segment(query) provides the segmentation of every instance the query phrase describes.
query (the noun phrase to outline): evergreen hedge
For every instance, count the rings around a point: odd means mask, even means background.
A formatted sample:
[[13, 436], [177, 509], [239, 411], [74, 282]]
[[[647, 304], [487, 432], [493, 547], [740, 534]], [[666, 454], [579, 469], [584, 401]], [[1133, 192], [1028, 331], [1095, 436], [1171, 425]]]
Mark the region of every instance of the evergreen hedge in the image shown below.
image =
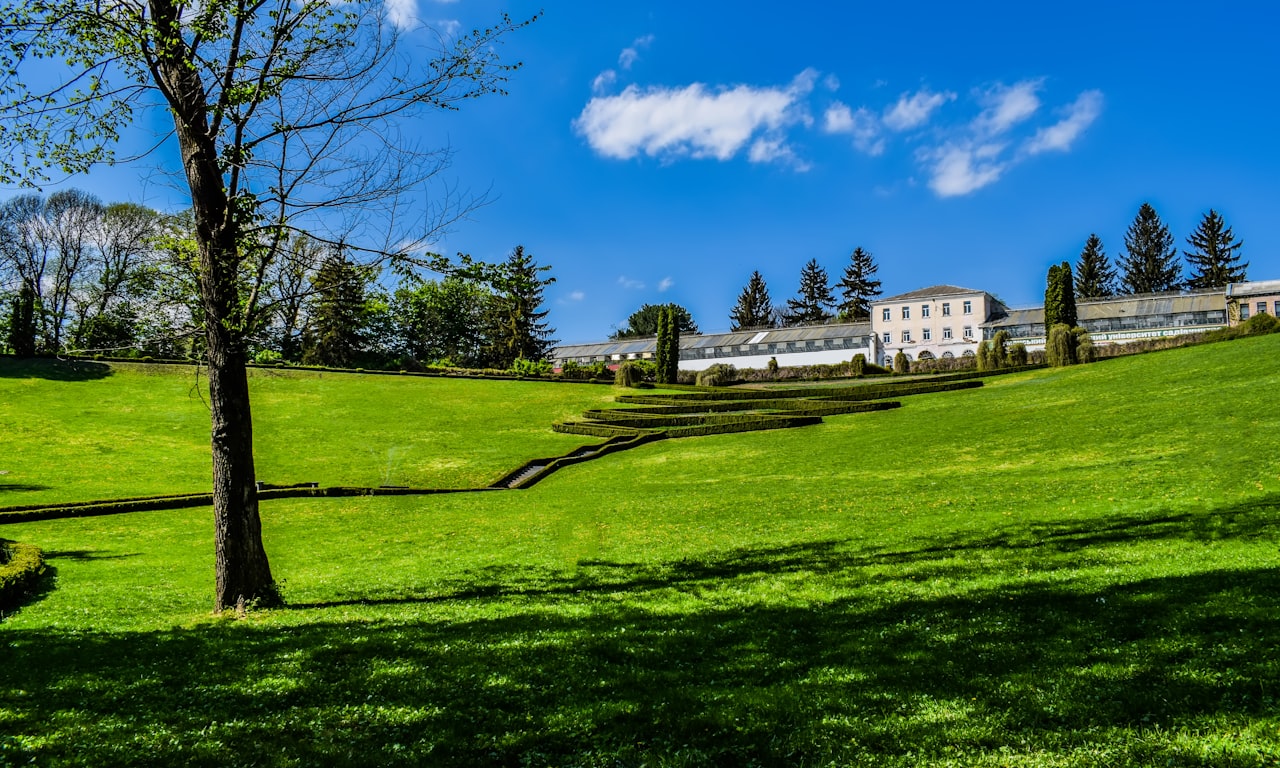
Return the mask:
[[41, 550], [35, 546], [0, 538], [0, 608], [10, 608], [17, 604], [32, 591], [46, 568]]

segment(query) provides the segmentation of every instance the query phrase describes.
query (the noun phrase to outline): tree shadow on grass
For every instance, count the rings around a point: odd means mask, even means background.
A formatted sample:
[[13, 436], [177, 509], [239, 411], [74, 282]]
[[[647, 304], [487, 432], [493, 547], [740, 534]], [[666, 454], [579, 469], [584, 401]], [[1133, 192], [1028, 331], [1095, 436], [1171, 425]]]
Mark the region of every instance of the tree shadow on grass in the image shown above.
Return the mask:
[[49, 486], [21, 483], [10, 483], [0, 482], [0, 492], [23, 492], [48, 490]]
[[81, 360], [65, 360], [53, 358], [16, 358], [9, 356], [0, 356], [0, 378], [36, 378], [60, 381], [83, 381], [101, 379], [111, 375], [112, 371], [111, 366], [100, 362]]
[[[521, 568], [486, 568], [471, 587], [422, 599], [422, 609], [345, 617], [345, 607], [269, 614], [270, 621], [221, 622], [184, 630], [112, 633], [42, 629], [6, 631], [0, 695], [0, 762], [111, 764], [538, 765], [729, 765], [1001, 763], [1107, 765], [1266, 765], [1280, 750], [1275, 694], [1280, 688], [1280, 567], [1240, 567], [1098, 583], [1073, 577], [1063, 565], [1086, 549], [1137, 539], [1265, 536], [1275, 510], [1265, 504], [1239, 507], [1217, 526], [1176, 515], [1113, 521], [1089, 545], [1085, 526], [1061, 526], [1021, 540], [1013, 530], [988, 538], [987, 546], [1055, 561], [1057, 579], [983, 580], [969, 541], [960, 550], [877, 553], [834, 542], [738, 551], [719, 557], [647, 565], [598, 561], [566, 575]], [[959, 584], [937, 590], [902, 577], [931, 567]], [[851, 587], [827, 592], [817, 588], [838, 576]]]

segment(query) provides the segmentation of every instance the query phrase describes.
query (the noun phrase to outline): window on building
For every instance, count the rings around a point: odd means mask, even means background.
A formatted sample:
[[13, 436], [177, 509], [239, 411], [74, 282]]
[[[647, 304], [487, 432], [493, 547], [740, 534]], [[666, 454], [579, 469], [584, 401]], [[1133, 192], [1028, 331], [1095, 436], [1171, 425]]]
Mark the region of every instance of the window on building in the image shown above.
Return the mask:
[[882, 311], [882, 320], [887, 321], [891, 321], [891, 309], [886, 307]]
[[887, 345], [892, 343], [891, 338], [891, 334], [888, 332], [883, 332], [883, 343]]
[[1243, 321], [1248, 319], [1250, 315], [1248, 303], [1242, 303], [1240, 307], [1240, 320]]
[[904, 343], [911, 343], [911, 334], [910, 330], [904, 330], [901, 334], [901, 341]]
[[922, 330], [922, 339], [925, 341], [931, 341], [931, 329], [926, 328]]
[[927, 303], [921, 306], [921, 317], [926, 319], [930, 317], [930, 307]]
[[1280, 318], [1280, 300], [1274, 301], [1273, 314]]
[[943, 340], [949, 340], [953, 338], [952, 330], [949, 326], [943, 329]]
[[945, 316], [950, 316], [951, 312], [950, 303], [944, 302], [942, 305], [942, 314], [945, 318]]
[[963, 313], [966, 315], [972, 314], [972, 302], [968, 300], [963, 302]]
[[1267, 310], [1267, 305], [1265, 301], [1258, 301], [1257, 304], [1257, 314], [1265, 314]]
[[963, 329], [963, 338], [968, 339], [974, 338], [973, 337], [972, 327], [966, 325]]
[[901, 315], [904, 320], [910, 319], [910, 308], [905, 306], [901, 310]]

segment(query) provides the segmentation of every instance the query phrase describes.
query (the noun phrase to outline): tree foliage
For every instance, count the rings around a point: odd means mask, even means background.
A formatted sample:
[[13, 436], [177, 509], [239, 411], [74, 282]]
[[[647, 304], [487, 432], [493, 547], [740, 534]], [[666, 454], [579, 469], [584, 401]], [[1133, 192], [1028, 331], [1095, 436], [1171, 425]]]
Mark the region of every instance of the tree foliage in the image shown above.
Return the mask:
[[783, 314], [784, 325], [791, 326], [817, 325], [828, 322], [833, 316], [830, 311], [835, 305], [834, 299], [826, 270], [818, 265], [816, 259], [812, 259], [802, 268], [797, 298], [787, 300], [787, 308]]
[[1125, 292], [1131, 294], [1162, 292], [1176, 290], [1181, 286], [1181, 266], [1178, 261], [1173, 237], [1152, 206], [1144, 202], [1125, 235], [1126, 254], [1121, 258], [1122, 284]]
[[840, 289], [842, 300], [838, 306], [838, 316], [842, 321], [849, 322], [868, 320], [870, 316], [870, 306], [874, 298], [882, 294], [881, 281], [873, 279], [878, 269], [871, 254], [860, 247], [856, 247], [850, 257], [850, 264], [846, 266], [841, 280], [836, 287]]
[[1049, 268], [1046, 284], [1044, 310], [1044, 322], [1046, 330], [1059, 323], [1063, 323], [1073, 327], [1077, 320], [1077, 313], [1074, 290], [1074, 283], [1070, 265], [1065, 261], [1058, 265], [1053, 265]]
[[314, 286], [313, 308], [303, 341], [303, 360], [304, 364], [337, 367], [354, 367], [366, 341], [365, 332], [369, 313], [366, 304], [366, 293], [373, 276], [370, 270], [352, 262], [340, 248], [326, 257], [312, 281]]
[[1075, 266], [1075, 295], [1082, 300], [1110, 297], [1115, 293], [1116, 272], [1105, 253], [1102, 242], [1096, 234], [1090, 234]]
[[[143, 111], [154, 109], [171, 121], [192, 208], [192, 259], [199, 291], [210, 391], [215, 539], [215, 610], [278, 597], [262, 543], [256, 491], [246, 364], [251, 341], [271, 311], [263, 296], [269, 268], [294, 230], [329, 231], [328, 241], [345, 240], [369, 258], [405, 258], [468, 210], [454, 198], [441, 208], [404, 217], [405, 192], [418, 189], [447, 163], [447, 153], [420, 151], [397, 130], [407, 117], [455, 107], [477, 96], [500, 92], [514, 65], [501, 64], [496, 47], [504, 35], [523, 25], [504, 17], [493, 27], [461, 35], [433, 50], [417, 50], [387, 19], [382, 1], [268, 0], [257, 4], [229, 0], [84, 3], [79, 0], [6, 0], [0, 7], [0, 28], [6, 41], [0, 57], [0, 184], [39, 182], [55, 169], [72, 174], [115, 160], [118, 136]], [[55, 77], [34, 72], [54, 59], [69, 69]], [[358, 218], [336, 215], [341, 210], [359, 209]]]
[[741, 292], [735, 305], [730, 314], [731, 330], [736, 331], [774, 328], [777, 324], [777, 318], [766, 283], [758, 271], [753, 271], [748, 283]]
[[1075, 352], [1076, 336], [1072, 333], [1072, 328], [1064, 323], [1057, 323], [1049, 328], [1045, 351], [1047, 363], [1051, 366], [1058, 367], [1071, 365], [1076, 362]]
[[688, 310], [675, 303], [652, 305], [646, 303], [630, 315], [625, 326], [615, 331], [609, 338], [616, 340], [622, 339], [656, 337], [658, 330], [658, 323], [660, 314], [664, 308], [670, 308], [673, 313], [680, 333], [694, 335], [700, 332]]
[[1236, 240], [1231, 227], [1226, 226], [1222, 217], [1215, 210], [1211, 209], [1204, 215], [1196, 231], [1186, 239], [1192, 250], [1183, 252], [1192, 273], [1187, 282], [1188, 288], [1221, 288], [1230, 283], [1246, 281], [1248, 262], [1241, 262], [1240, 249], [1244, 243]]
[[496, 314], [493, 338], [494, 360], [496, 367], [508, 368], [517, 360], [541, 361], [547, 359], [555, 342], [550, 336], [555, 332], [546, 321], [548, 310], [541, 310], [544, 288], [555, 282], [555, 278], [541, 274], [550, 270], [550, 266], [539, 266], [533, 256], [525, 252], [518, 244], [492, 282], [495, 290], [493, 309]]

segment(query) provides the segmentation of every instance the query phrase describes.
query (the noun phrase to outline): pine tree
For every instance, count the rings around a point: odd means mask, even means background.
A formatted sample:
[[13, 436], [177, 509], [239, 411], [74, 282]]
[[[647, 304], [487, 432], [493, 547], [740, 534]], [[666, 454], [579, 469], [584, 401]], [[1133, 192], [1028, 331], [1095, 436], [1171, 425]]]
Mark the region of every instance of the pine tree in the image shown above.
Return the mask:
[[1211, 209], [1203, 218], [1197, 229], [1187, 240], [1194, 250], [1183, 252], [1193, 273], [1187, 283], [1189, 288], [1221, 288], [1232, 282], [1245, 282], [1248, 262], [1241, 263], [1239, 251], [1243, 241], [1236, 241], [1232, 230], [1215, 210]]
[[758, 271], [754, 271], [747, 285], [739, 295], [737, 303], [730, 314], [731, 330], [737, 331], [776, 327], [775, 312], [764, 280]]
[[791, 326], [816, 325], [828, 322], [833, 317], [829, 311], [835, 304], [826, 270], [819, 266], [816, 259], [812, 259], [802, 268], [798, 297], [787, 301], [787, 310], [784, 314], [784, 325]]
[[1181, 266], [1177, 259], [1177, 250], [1173, 247], [1174, 239], [1151, 205], [1144, 202], [1125, 236], [1126, 252], [1120, 263], [1123, 273], [1122, 282], [1125, 292], [1132, 294], [1161, 292], [1179, 289], [1181, 282]]
[[550, 270], [550, 266], [538, 266], [533, 256], [525, 253], [522, 246], [517, 244], [492, 284], [497, 294], [494, 303], [497, 316], [492, 340], [494, 361], [501, 368], [508, 368], [518, 359], [538, 361], [547, 359], [556, 341], [550, 338], [554, 331], [545, 320], [549, 311], [537, 311], [543, 303], [543, 289], [556, 281], [554, 277], [541, 278], [540, 273]]
[[841, 289], [843, 301], [838, 307], [840, 320], [852, 322], [870, 319], [870, 302], [877, 296], [881, 295], [881, 281], [873, 279], [878, 268], [869, 252], [857, 246], [851, 254], [851, 262], [844, 271], [843, 278], [836, 286]]
[[368, 271], [350, 260], [340, 250], [326, 257], [312, 280], [315, 296], [309, 324], [304, 334], [303, 363], [310, 365], [349, 367], [354, 365], [363, 346], [366, 311], [366, 287], [371, 277]]
[[1075, 266], [1075, 291], [1077, 298], [1084, 300], [1112, 296], [1115, 292], [1116, 273], [1104, 251], [1102, 242], [1096, 234], [1091, 234], [1088, 239]]

